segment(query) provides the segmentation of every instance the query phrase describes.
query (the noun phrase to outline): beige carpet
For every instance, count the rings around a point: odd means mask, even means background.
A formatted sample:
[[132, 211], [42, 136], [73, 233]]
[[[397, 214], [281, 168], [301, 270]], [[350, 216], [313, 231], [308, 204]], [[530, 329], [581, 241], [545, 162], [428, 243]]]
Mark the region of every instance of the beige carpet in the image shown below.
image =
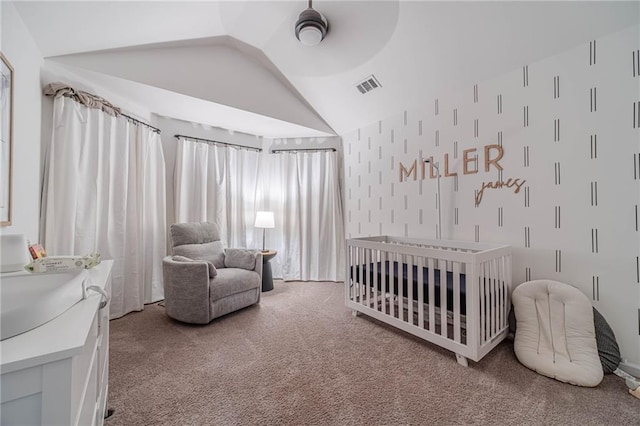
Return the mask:
[[263, 294], [261, 304], [221, 318], [205, 326], [193, 326], [170, 320], [160, 305], [149, 305], [143, 312], [130, 314], [111, 323], [109, 407], [116, 410], [106, 425], [333, 425], [530, 424], [534, 425], [640, 424], [640, 400], [628, 395], [623, 380], [611, 375], [606, 376], [602, 384], [593, 389], [575, 387], [539, 375], [520, 365], [514, 356], [511, 342], [504, 342], [482, 360], [465, 368], [456, 363], [454, 354], [363, 316], [355, 318], [344, 306], [343, 284], [339, 283], [305, 283], [276, 281], [275, 290]]

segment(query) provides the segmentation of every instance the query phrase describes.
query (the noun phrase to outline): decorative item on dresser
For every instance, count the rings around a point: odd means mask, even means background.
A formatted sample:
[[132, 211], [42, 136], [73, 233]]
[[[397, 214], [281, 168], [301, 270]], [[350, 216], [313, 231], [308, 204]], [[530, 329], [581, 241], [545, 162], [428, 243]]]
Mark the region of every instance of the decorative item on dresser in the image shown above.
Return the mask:
[[468, 357], [477, 362], [507, 336], [510, 304], [511, 274], [511, 248], [503, 245], [382, 236], [351, 239], [347, 241], [345, 294], [347, 307], [353, 309], [354, 316], [361, 312], [454, 352], [459, 363], [466, 366]]

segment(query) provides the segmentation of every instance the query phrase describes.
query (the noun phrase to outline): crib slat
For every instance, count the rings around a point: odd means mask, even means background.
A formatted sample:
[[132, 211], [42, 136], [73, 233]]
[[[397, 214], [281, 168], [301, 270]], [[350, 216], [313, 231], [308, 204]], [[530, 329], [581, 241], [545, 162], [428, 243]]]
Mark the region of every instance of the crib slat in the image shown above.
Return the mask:
[[503, 321], [502, 326], [505, 327], [508, 323], [508, 318], [509, 306], [508, 301], [507, 278], [507, 271], [506, 258], [503, 256], [500, 258], [502, 266], [502, 277], [501, 282], [503, 294], [502, 307], [503, 317]]
[[453, 274], [453, 293], [454, 297], [453, 302], [454, 328], [454, 340], [459, 343], [461, 339], [460, 310], [461, 312], [460, 303], [460, 266], [459, 262], [453, 262], [453, 266], [452, 270]]
[[372, 250], [373, 256], [373, 281], [372, 285], [373, 305], [377, 310], [378, 300], [378, 290], [377, 290], [379, 283], [378, 264], [379, 250]]
[[447, 305], [448, 276], [447, 271], [447, 262], [442, 259], [438, 259], [438, 266], [440, 273], [440, 311], [441, 331], [441, 335], [446, 338], [448, 337], [448, 328], [447, 311], [450, 309]]
[[360, 247], [358, 255], [358, 260], [360, 271], [358, 283], [357, 298], [356, 302], [357, 301], [358, 303], [362, 303], [362, 291], [364, 284], [364, 262], [365, 264], [364, 253], [365, 249]]
[[413, 276], [414, 256], [410, 255], [412, 256], [407, 256], [407, 267], [408, 271], [407, 284], [407, 291], [408, 307], [407, 322], [414, 324], [413, 317]]
[[485, 266], [483, 262], [480, 266], [480, 273], [479, 271], [480, 279], [480, 328], [481, 332], [480, 341], [482, 345], [486, 340], [486, 310], [485, 287], [486, 277], [485, 270]]
[[423, 287], [424, 279], [424, 258], [421, 256], [419, 256], [417, 270], [418, 268], [418, 284], [417, 288], [418, 294], [418, 326], [422, 329], [424, 329], [424, 291]]
[[496, 300], [496, 290], [495, 273], [496, 275], [495, 267], [495, 263], [493, 259], [489, 262], [490, 274], [490, 290], [491, 296], [490, 300], [491, 304], [491, 316], [490, 339], [496, 334], [496, 326], [497, 320], [496, 315], [497, 311]]
[[365, 291], [363, 304], [366, 303], [366, 306], [370, 306], [371, 280], [371, 249], [366, 249], [365, 254], [365, 266], [366, 272], [365, 287], [364, 291]]
[[395, 310], [394, 306], [395, 302], [394, 298], [395, 292], [395, 283], [398, 278], [394, 272], [397, 271], [396, 264], [396, 259], [397, 253], [390, 253], [389, 277], [389, 301], [390, 311], [389, 313], [391, 317], [395, 317]]
[[404, 306], [404, 283], [407, 278], [404, 271], [403, 265], [406, 264], [404, 255], [400, 254], [398, 257], [398, 295], [397, 300], [398, 304], [397, 308], [398, 310], [398, 317], [401, 321], [403, 320]]
[[381, 311], [386, 314], [387, 313], [386, 302], [386, 296], [388, 292], [387, 289], [387, 278], [386, 280], [387, 272], [387, 265], [388, 253], [385, 251], [381, 253], [381, 266], [382, 270], [381, 275], [382, 282], [381, 287]]
[[428, 260], [428, 302], [429, 324], [429, 330], [435, 334], [435, 284], [434, 263], [433, 258], [429, 257]]

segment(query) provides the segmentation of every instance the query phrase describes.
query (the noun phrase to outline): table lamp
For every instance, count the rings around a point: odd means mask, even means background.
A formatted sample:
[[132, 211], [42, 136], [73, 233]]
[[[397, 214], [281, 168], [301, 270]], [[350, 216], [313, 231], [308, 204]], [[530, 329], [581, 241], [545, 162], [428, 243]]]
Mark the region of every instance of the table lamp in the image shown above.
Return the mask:
[[263, 246], [262, 251], [265, 252], [265, 234], [267, 228], [272, 229], [270, 228], [275, 228], [274, 213], [271, 211], [258, 211], [256, 215], [255, 226], [257, 228], [263, 228]]

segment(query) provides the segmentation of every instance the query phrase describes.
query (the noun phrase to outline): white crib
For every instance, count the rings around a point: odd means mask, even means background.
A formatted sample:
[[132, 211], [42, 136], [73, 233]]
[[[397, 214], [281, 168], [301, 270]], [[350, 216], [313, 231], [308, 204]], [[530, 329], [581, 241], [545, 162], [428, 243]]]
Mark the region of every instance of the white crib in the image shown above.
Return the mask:
[[352, 309], [355, 316], [360, 312], [396, 327], [454, 352], [459, 363], [467, 367], [467, 358], [477, 362], [508, 335], [508, 316], [510, 307], [511, 275], [511, 246], [492, 244], [380, 236], [347, 240], [345, 286], [346, 306]]

